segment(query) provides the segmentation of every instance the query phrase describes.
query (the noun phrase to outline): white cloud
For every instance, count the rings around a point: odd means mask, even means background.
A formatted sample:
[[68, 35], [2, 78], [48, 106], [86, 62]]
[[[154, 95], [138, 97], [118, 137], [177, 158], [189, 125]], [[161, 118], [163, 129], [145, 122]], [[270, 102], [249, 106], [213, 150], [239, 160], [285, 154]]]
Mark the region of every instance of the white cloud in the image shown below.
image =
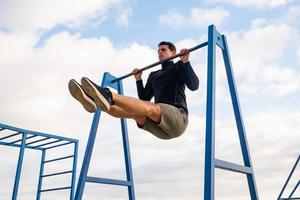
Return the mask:
[[286, 25], [265, 25], [267, 26], [254, 27], [250, 30], [238, 33], [228, 34], [233, 64], [235, 66], [235, 71], [238, 76], [240, 76], [242, 91], [249, 94], [253, 94], [259, 91], [261, 95], [266, 94], [278, 96], [283, 96], [300, 90], [300, 85], [299, 81], [300, 74], [296, 67], [280, 63], [282, 59], [287, 56], [291, 57], [297, 55], [290, 55], [285, 53], [290, 47], [288, 44], [295, 41], [300, 37], [297, 29]]
[[129, 24], [129, 18], [131, 14], [132, 16], [132, 10], [128, 8], [127, 9], [123, 9], [121, 10], [116, 22], [119, 25], [124, 26], [128, 26]]
[[100, 1], [96, 0], [90, 0], [86, 1], [82, 0], [78, 0], [72, 1], [68, 0], [64, 0], [54, 3], [50, 0], [39, 1], [37, 0], [30, 0], [25, 2], [16, 0], [6, 0], [2, 5], [0, 9], [0, 26], [14, 31], [35, 31], [41, 29], [48, 29], [53, 27], [58, 24], [62, 24], [74, 26], [74, 24], [80, 24], [84, 22], [89, 19], [98, 19], [98, 22], [105, 17], [105, 12], [110, 6], [118, 4], [122, 2], [122, 0], [104, 0]]
[[290, 1], [288, 0], [205, 0], [209, 3], [228, 3], [232, 4], [236, 6], [243, 7], [250, 6], [254, 6], [261, 9], [264, 8], [273, 8], [285, 5]]
[[185, 16], [180, 13], [179, 12], [174, 10], [170, 10], [166, 15], [163, 15], [159, 17], [159, 23], [164, 24], [176, 29], [178, 29], [184, 27], [196, 27], [201, 28], [206, 27], [211, 24], [215, 24], [217, 26], [221, 25], [224, 21], [230, 14], [229, 11], [225, 10], [224, 8], [218, 7], [213, 9], [209, 9], [193, 8], [190, 12], [188, 16]]

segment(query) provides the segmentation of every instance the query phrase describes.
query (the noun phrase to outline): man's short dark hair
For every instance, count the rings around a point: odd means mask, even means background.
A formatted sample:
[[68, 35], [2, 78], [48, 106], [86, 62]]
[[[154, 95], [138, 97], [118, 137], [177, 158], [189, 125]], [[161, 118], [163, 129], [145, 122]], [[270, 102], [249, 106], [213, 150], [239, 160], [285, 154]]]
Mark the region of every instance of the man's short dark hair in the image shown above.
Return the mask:
[[163, 45], [167, 45], [170, 50], [172, 51], [176, 51], [176, 48], [174, 44], [170, 42], [165, 41], [161, 41], [158, 45], [159, 46]]

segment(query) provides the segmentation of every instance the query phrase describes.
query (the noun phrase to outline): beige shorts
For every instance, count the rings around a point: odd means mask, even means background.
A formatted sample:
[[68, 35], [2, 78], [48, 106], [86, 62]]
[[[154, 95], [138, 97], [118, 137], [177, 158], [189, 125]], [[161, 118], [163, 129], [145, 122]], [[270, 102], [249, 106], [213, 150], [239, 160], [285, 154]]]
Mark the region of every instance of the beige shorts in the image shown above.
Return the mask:
[[178, 137], [183, 134], [187, 127], [188, 123], [188, 118], [187, 114], [185, 114], [183, 110], [168, 104], [161, 103], [157, 104], [160, 106], [161, 110], [161, 119], [160, 123], [156, 123], [156, 122], [147, 117], [146, 118], [145, 124], [142, 126], [138, 124], [138, 127], [147, 131], [151, 133], [157, 137], [161, 139], [170, 139]]

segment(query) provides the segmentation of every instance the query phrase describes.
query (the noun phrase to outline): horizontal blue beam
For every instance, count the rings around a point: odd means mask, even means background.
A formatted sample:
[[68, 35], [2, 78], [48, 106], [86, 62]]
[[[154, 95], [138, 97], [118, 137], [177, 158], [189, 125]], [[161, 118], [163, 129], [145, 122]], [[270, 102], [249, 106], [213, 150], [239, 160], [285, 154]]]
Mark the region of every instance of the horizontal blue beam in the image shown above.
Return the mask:
[[41, 177], [47, 177], [60, 175], [74, 172], [71, 170], [72, 171], [67, 171], [55, 173], [44, 175]]
[[221, 169], [227, 170], [235, 172], [237, 172], [245, 174], [252, 174], [253, 172], [253, 170], [249, 167], [244, 166], [229, 162], [217, 159], [215, 159], [215, 167]]
[[[0, 140], [0, 145], [2, 145], [14, 147], [20, 148], [22, 146], [19, 144], [10, 144], [6, 142], [1, 142]], [[25, 146], [25, 148], [37, 150], [42, 150], [44, 149], [36, 147], [30, 146]]]
[[48, 138], [43, 138], [38, 140], [27, 143], [25, 144], [28, 145], [36, 143], [50, 139], [52, 138], [50, 138], [46, 137]]
[[13, 137], [22, 133], [18, 132], [13, 134], [0, 138], [0, 140], [3, 140], [8, 138]]
[[46, 143], [38, 145], [35, 147], [40, 147], [48, 145], [62, 141], [63, 140], [59, 139], [58, 140]]
[[[7, 143], [9, 144], [18, 143], [16, 142], [20, 142], [23, 140], [21, 139]], [[38, 136], [34, 135], [32, 135], [28, 137], [27, 136], [26, 140], [27, 142], [27, 140]]]
[[47, 150], [50, 149], [61, 146], [67, 145], [75, 142], [69, 141], [71, 142], [68, 142], [61, 144], [56, 145], [49, 147], [44, 148]]
[[47, 192], [51, 191], [62, 190], [71, 189], [71, 187], [60, 187], [60, 188], [46, 189], [38, 191], [41, 192]]
[[77, 142], [79, 141], [77, 139], [73, 139], [71, 138], [58, 136], [55, 134], [50, 134], [38, 132], [28, 130], [24, 129], [18, 128], [11, 126], [3, 124], [0, 123], [0, 128], [6, 129], [18, 132], [24, 133], [26, 132], [27, 134], [31, 134], [39, 136], [52, 138], [55, 139], [60, 139], [68, 141]]
[[86, 182], [97, 183], [107, 184], [116, 185], [126, 186], [130, 186], [132, 185], [130, 181], [126, 181], [113, 179], [101, 178], [95, 177], [91, 177], [87, 176], [86, 178]]
[[69, 155], [71, 156], [67, 156], [58, 158], [45, 161], [42, 163], [47, 163], [61, 160], [65, 159], [72, 158], [75, 156], [73, 155]]

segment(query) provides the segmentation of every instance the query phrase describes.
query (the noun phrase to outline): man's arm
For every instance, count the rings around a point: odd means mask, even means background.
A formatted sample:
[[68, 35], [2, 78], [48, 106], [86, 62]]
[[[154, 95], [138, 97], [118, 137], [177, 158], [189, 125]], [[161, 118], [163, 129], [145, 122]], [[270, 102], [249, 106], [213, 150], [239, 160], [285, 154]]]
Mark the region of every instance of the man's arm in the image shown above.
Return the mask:
[[152, 84], [151, 83], [150, 74], [149, 76], [145, 87], [144, 89], [143, 82], [141, 76], [142, 76], [142, 72], [137, 73], [138, 69], [134, 69], [132, 73], [133, 73], [136, 80], [137, 91], [138, 93], [139, 99], [144, 100], [150, 101], [153, 96]]
[[181, 61], [178, 62], [179, 67], [180, 71], [180, 72], [183, 76], [183, 78], [187, 87], [191, 90], [194, 91], [198, 89], [199, 87], [199, 80], [192, 67], [189, 61], [189, 53], [184, 54], [187, 50], [188, 49], [183, 49], [179, 52], [183, 54], [184, 55], [180, 56]]

